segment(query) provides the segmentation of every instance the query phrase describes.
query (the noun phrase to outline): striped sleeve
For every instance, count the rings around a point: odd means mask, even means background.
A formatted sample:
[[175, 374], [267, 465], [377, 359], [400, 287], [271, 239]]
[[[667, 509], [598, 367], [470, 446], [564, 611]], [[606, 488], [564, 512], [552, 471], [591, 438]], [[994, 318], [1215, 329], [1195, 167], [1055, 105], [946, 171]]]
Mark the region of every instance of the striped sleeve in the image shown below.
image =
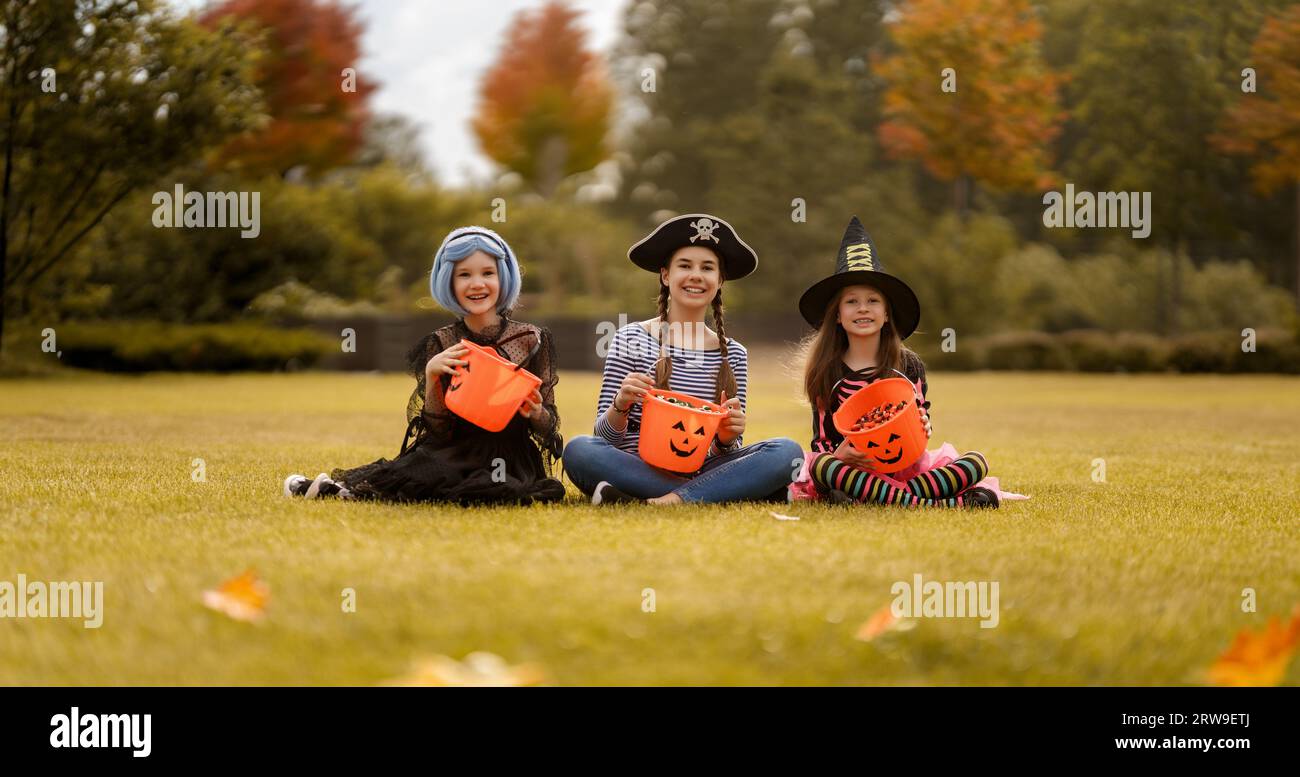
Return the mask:
[[822, 407], [813, 407], [813, 429], [811, 443], [811, 448], [814, 452], [823, 453], [834, 453], [837, 446], [830, 438], [829, 429], [833, 428], [829, 415]]
[[922, 399], [921, 406], [928, 411], [931, 407], [931, 403], [928, 398], [928, 383], [926, 375], [926, 370], [923, 360], [913, 352], [908, 351], [905, 357], [904, 372], [913, 383], [919, 385]]
[[636, 364], [632, 357], [635, 351], [630, 345], [629, 339], [631, 332], [630, 328], [624, 326], [615, 333], [605, 360], [601, 388], [598, 400], [595, 434], [616, 445], [625, 437], [627, 430], [616, 430], [608, 421], [605, 414], [611, 405], [625, 377], [630, 373], [636, 371]]

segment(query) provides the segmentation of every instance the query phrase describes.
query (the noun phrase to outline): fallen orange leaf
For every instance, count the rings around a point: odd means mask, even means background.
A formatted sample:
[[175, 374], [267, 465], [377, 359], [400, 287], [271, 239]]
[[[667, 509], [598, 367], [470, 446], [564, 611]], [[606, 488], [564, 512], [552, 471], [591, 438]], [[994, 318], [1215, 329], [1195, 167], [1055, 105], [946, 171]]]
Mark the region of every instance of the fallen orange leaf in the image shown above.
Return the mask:
[[1300, 640], [1300, 606], [1296, 606], [1289, 623], [1284, 626], [1277, 616], [1271, 617], [1263, 630], [1258, 632], [1244, 628], [1238, 632], [1231, 646], [1212, 664], [1207, 673], [1211, 683], [1222, 686], [1275, 686], [1281, 681]]
[[874, 640], [882, 634], [897, 627], [899, 620], [893, 613], [891, 604], [886, 604], [869, 617], [858, 629], [855, 635], [855, 639], [866, 642]]
[[544, 671], [538, 666], [531, 664], [511, 666], [501, 657], [488, 652], [476, 652], [468, 654], [462, 662], [444, 655], [438, 655], [417, 661], [407, 675], [387, 680], [381, 685], [409, 687], [518, 687], [539, 685], [545, 681]]
[[259, 579], [253, 569], [249, 569], [242, 574], [224, 581], [217, 589], [203, 592], [203, 604], [209, 608], [222, 613], [233, 619], [248, 622], [256, 622], [262, 618], [269, 595], [269, 586]]

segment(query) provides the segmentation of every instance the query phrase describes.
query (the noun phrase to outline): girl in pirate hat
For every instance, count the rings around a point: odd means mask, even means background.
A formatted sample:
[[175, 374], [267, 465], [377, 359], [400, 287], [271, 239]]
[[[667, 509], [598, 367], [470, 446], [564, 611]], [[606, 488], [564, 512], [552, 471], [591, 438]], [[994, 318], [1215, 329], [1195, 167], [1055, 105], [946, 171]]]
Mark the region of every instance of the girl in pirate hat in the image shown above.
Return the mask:
[[799, 300], [800, 313], [817, 331], [805, 341], [805, 390], [813, 411], [813, 439], [803, 470], [790, 490], [796, 498], [827, 498], [837, 502], [861, 502], [915, 506], [998, 507], [1002, 500], [1026, 498], [1000, 490], [997, 478], [988, 477], [988, 462], [978, 451], [959, 455], [951, 443], [922, 454], [915, 464], [890, 476], [873, 471], [874, 457], [848, 443], [832, 422], [832, 416], [852, 394], [880, 378], [902, 376], [914, 385], [927, 439], [931, 433], [925, 364], [902, 342], [917, 329], [921, 309], [916, 295], [904, 281], [885, 272], [869, 236], [856, 215], [847, 227], [838, 252], [835, 272], [810, 287]]
[[[557, 382], [554, 345], [549, 330], [510, 318], [520, 290], [520, 269], [512, 249], [500, 235], [490, 229], [475, 226], [459, 228], [449, 233], [436, 253], [430, 276], [430, 293], [441, 306], [456, 314], [458, 320], [423, 337], [408, 354], [408, 367], [417, 384], [407, 403], [407, 430], [398, 456], [309, 478], [291, 474], [283, 484], [286, 496], [360, 498], [400, 501], [447, 501], [461, 503], [525, 503], [562, 500], [565, 488], [552, 474], [552, 466], [563, 450], [553, 389]], [[443, 401], [452, 377], [466, 367], [464, 339], [489, 348], [540, 378], [542, 382], [501, 432], [489, 432], [451, 413]]]
[[[745, 445], [748, 361], [745, 347], [725, 333], [723, 283], [743, 279], [755, 270], [758, 257], [727, 222], [707, 214], [689, 214], [665, 221], [628, 251], [632, 263], [659, 276], [658, 316], [624, 326], [616, 331], [606, 357], [594, 435], [573, 438], [563, 453], [564, 469], [572, 481], [597, 504], [642, 500], [659, 504], [786, 498], [786, 490], [803, 454], [798, 444], [786, 437]], [[721, 404], [727, 413], [699, 471], [683, 475], [653, 467], [638, 456], [642, 401], [651, 388], [664, 388]], [[711, 309], [714, 329], [705, 326], [706, 313]]]

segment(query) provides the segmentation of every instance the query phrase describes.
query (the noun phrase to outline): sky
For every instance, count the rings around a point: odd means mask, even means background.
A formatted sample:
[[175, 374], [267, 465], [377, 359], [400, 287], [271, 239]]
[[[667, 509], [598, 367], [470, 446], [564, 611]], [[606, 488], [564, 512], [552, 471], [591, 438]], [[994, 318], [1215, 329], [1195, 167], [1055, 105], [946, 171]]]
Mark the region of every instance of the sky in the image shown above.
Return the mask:
[[[420, 126], [425, 154], [440, 181], [454, 186], [489, 177], [494, 167], [482, 153], [470, 127], [481, 79], [495, 58], [511, 19], [518, 11], [543, 6], [545, 0], [348, 0], [364, 23], [363, 59], [358, 71], [359, 80], [371, 79], [381, 87], [370, 99], [373, 112], [402, 114]], [[569, 0], [569, 5], [582, 13], [579, 22], [588, 31], [587, 46], [604, 54], [615, 43], [627, 0]], [[174, 5], [187, 10], [206, 5], [202, 0], [173, 0]]]
[[[493, 168], [481, 151], [469, 125], [473, 113], [482, 76], [494, 60], [511, 19], [518, 10], [543, 6], [544, 0], [361, 0], [357, 7], [367, 26], [363, 45], [365, 55], [359, 77], [369, 74], [381, 84], [381, 91], [371, 99], [376, 112], [403, 114], [420, 125], [426, 154], [440, 180], [453, 185], [487, 176]], [[583, 13], [579, 21], [589, 31], [588, 46], [604, 53], [616, 41], [625, 0], [570, 0], [570, 5]]]

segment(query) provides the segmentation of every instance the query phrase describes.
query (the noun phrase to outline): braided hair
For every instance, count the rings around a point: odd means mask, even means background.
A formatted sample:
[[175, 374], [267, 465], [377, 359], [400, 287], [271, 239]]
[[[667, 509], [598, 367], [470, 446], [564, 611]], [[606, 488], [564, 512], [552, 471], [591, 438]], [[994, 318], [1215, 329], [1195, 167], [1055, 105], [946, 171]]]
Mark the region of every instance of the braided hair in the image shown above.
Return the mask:
[[[715, 381], [714, 402], [721, 402], [723, 392], [729, 398], [737, 396], [737, 384], [733, 369], [729, 361], [722, 291], [721, 286], [712, 301], [712, 310], [714, 325], [718, 335], [721, 360]], [[655, 365], [655, 382], [657, 388], [668, 389], [672, 371], [671, 357], [667, 354], [666, 333], [668, 326], [668, 313], [670, 293], [669, 287], [661, 282], [657, 303], [659, 323], [657, 336], [660, 346], [660, 355]]]

